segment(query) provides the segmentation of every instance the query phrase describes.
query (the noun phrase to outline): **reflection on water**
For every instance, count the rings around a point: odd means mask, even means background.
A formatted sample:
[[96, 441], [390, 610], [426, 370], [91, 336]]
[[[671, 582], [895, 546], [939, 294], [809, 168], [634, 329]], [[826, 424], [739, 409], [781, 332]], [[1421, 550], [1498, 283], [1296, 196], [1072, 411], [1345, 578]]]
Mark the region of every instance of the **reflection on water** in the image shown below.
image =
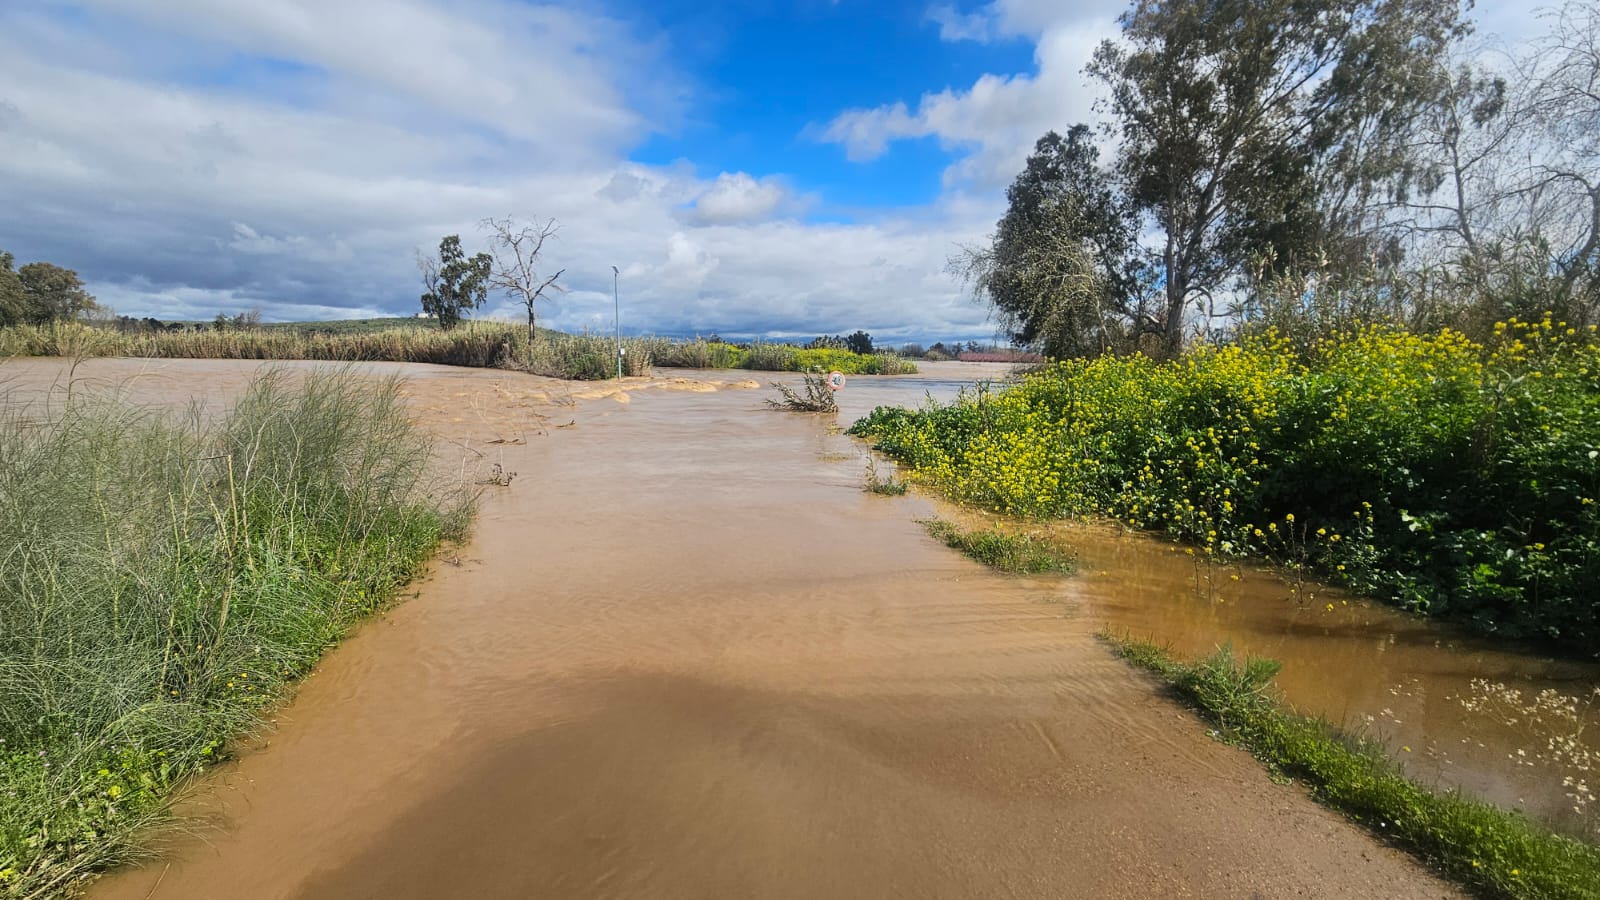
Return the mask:
[[[1287, 700], [1297, 709], [1380, 739], [1413, 777], [1425, 784], [1461, 788], [1569, 830], [1592, 830], [1596, 826], [1578, 789], [1593, 765], [1593, 742], [1600, 733], [1600, 703], [1594, 703], [1597, 666], [1524, 653], [1327, 588], [1296, 601], [1291, 585], [1272, 570], [1253, 566], [1209, 566], [1177, 551], [1165, 542], [1100, 526], [1069, 526], [1057, 529], [1080, 554], [1085, 573], [1062, 589], [1111, 630], [1152, 639], [1187, 657], [1204, 655], [1226, 641], [1243, 653], [1272, 657], [1285, 663], [1277, 680]], [[1540, 709], [1513, 713], [1536, 697]], [[1509, 698], [1505, 703], [1485, 703], [1485, 695]]]

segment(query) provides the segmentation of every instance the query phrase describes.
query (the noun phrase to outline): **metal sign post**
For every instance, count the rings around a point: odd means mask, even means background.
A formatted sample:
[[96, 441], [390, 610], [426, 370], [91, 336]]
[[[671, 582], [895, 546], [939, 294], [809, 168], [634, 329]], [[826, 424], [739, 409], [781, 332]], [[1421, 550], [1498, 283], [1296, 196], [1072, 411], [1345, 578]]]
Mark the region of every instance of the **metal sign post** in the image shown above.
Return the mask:
[[619, 381], [623, 376], [623, 349], [620, 343], [620, 305], [618, 289], [618, 282], [620, 275], [618, 268], [613, 264], [614, 282], [614, 336], [617, 352], [617, 377]]

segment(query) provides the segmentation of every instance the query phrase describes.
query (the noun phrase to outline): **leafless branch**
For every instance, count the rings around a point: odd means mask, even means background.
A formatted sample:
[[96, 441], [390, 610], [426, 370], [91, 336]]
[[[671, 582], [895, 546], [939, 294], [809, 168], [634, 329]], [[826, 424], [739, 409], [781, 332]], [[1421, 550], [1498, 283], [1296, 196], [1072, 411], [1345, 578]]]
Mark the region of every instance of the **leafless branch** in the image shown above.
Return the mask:
[[537, 339], [535, 320], [537, 303], [544, 298], [546, 289], [562, 293], [567, 289], [557, 283], [565, 268], [546, 278], [539, 275], [538, 268], [547, 242], [557, 237], [561, 226], [552, 218], [526, 226], [508, 216], [503, 218], [485, 218], [480, 226], [489, 232], [495, 263], [489, 281], [491, 287], [501, 291], [526, 308], [528, 319], [528, 340], [530, 347]]

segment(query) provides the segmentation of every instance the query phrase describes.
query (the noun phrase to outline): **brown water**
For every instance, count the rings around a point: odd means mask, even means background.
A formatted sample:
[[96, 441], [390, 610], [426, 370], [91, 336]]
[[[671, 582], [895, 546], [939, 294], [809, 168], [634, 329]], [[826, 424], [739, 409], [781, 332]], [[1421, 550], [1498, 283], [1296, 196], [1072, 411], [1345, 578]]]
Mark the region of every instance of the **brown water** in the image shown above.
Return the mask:
[[[769, 412], [741, 373], [705, 373], [580, 388], [509, 373], [374, 365], [369, 372], [406, 371], [412, 403], [469, 478], [497, 461], [520, 477], [484, 497], [476, 537], [400, 606], [333, 652], [283, 713], [268, 746], [248, 752], [201, 787], [188, 810], [210, 824], [193, 837], [169, 839], [164, 861], [103, 880], [98, 897], [971, 896], [1445, 896], [1452, 891], [1224, 745], [1093, 639], [1106, 623], [1202, 652], [1222, 640], [1285, 659], [1284, 687], [1297, 705], [1343, 718], [1389, 710], [1395, 737], [1438, 768], [1418, 773], [1530, 796], [1531, 768], [1495, 764], [1507, 751], [1490, 731], [1465, 731], [1456, 699], [1472, 676], [1569, 688], [1592, 684], [1594, 670], [1486, 651], [1361, 603], [1327, 609], [1285, 603], [1281, 583], [1257, 571], [1198, 594], [1190, 561], [1149, 538], [1073, 529], [1086, 571], [1071, 578], [1010, 579], [993, 574], [934, 543], [914, 520], [935, 510], [932, 501], [862, 493], [862, 450], [822, 418]], [[249, 363], [96, 361], [78, 372], [162, 403], [202, 391], [222, 403], [257, 368]], [[860, 379], [845, 389], [843, 422], [880, 403], [954, 391], [950, 379]], [[53, 360], [0, 366], [16, 397], [36, 393], [62, 370]], [[1481, 755], [1454, 749], [1475, 733], [1485, 739]]]
[[[1205, 565], [1174, 544], [1116, 527], [1061, 524], [1046, 528], [996, 521], [1007, 528], [1047, 532], [1079, 554], [1082, 575], [1041, 585], [1040, 595], [1069, 606], [1114, 633], [1153, 640], [1186, 657], [1206, 656], [1226, 642], [1238, 653], [1271, 657], [1285, 664], [1276, 681], [1295, 708], [1380, 740], [1415, 779], [1434, 786], [1462, 789], [1592, 841], [1600, 840], [1600, 808], [1577, 789], [1578, 783], [1600, 793], [1600, 666], [1548, 657], [1462, 633], [1314, 583], [1294, 585], [1282, 571], [1251, 565]], [[875, 402], [916, 406], [924, 389], [883, 379], [868, 390]], [[976, 526], [984, 517], [943, 506], [944, 513]], [[857, 402], [844, 411], [851, 420], [866, 412]]]

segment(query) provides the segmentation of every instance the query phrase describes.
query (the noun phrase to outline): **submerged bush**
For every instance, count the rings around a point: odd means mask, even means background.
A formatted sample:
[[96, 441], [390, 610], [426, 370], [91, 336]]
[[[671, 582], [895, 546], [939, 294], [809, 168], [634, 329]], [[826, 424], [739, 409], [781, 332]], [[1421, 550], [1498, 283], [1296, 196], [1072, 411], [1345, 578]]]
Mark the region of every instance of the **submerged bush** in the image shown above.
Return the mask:
[[233, 736], [249, 731], [286, 684], [304, 674], [326, 647], [418, 573], [439, 541], [465, 527], [466, 503], [431, 495], [424, 480], [431, 449], [402, 409], [398, 382], [358, 381], [351, 375], [312, 375], [297, 387], [273, 373], [258, 379], [225, 418], [209, 425], [193, 414], [181, 422], [102, 399], [73, 398], [60, 408], [11, 410], [0, 426], [0, 643], [0, 895], [33, 896], [60, 891], [87, 872], [128, 857], [135, 829], [163, 815], [175, 783], [210, 764]]
[[935, 518], [924, 523], [930, 534], [972, 559], [1000, 571], [1011, 574], [1034, 574], [1048, 572], [1070, 572], [1073, 568], [1073, 557], [1047, 539], [1025, 534], [1010, 534], [997, 529], [979, 530], [966, 530], [953, 523]]
[[951, 406], [876, 411], [851, 429], [957, 498], [1002, 511], [1038, 517], [1105, 515], [1192, 541], [1214, 556], [1260, 555], [1319, 570], [1330, 579], [1412, 610], [1467, 621], [1484, 632], [1549, 641], [1586, 654], [1600, 653], [1600, 608], [1591, 599], [1600, 578], [1600, 349], [1592, 335], [1547, 319], [1507, 322], [1486, 345], [1450, 332], [1424, 336], [1375, 327], [1317, 343], [1304, 354], [1272, 336], [1196, 351], [1165, 365], [1140, 357], [1077, 360], [1040, 370], [1009, 390], [969, 392]]
[[814, 373], [808, 373], [803, 376], [803, 393], [780, 382], [775, 382], [771, 384], [779, 393], [779, 398], [765, 401], [771, 408], [797, 412], [820, 413], [832, 413], [838, 410], [834, 393], [824, 376]]

